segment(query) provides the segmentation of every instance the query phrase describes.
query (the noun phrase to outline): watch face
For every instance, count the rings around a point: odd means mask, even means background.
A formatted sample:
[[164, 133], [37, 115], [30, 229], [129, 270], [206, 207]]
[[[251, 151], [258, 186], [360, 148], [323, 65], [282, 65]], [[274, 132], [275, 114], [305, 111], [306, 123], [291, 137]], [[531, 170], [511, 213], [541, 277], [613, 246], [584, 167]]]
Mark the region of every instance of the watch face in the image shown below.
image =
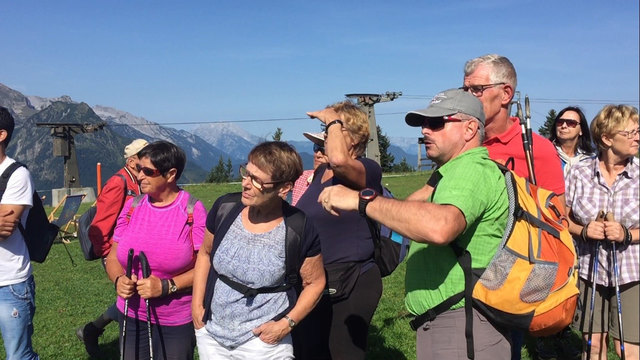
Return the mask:
[[360, 197], [366, 200], [370, 200], [376, 197], [377, 195], [376, 191], [372, 189], [367, 188], [360, 191]]

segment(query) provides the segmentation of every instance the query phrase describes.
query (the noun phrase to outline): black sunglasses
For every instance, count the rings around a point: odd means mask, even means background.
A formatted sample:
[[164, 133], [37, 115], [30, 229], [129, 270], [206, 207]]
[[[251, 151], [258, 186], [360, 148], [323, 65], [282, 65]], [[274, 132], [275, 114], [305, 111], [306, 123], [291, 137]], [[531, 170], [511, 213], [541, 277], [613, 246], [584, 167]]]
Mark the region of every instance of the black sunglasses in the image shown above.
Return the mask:
[[571, 119], [565, 119], [561, 118], [556, 120], [556, 126], [560, 127], [564, 122], [568, 127], [573, 128], [574, 128], [579, 125], [579, 121], [578, 121]]
[[160, 170], [156, 169], [152, 169], [148, 167], [143, 167], [139, 164], [136, 164], [136, 168], [138, 172], [142, 172], [145, 176], [150, 177], [155, 177], [161, 175], [161, 174]]
[[324, 146], [321, 146], [317, 144], [314, 144], [313, 148], [313, 152], [315, 153], [319, 151], [323, 154], [325, 153], [325, 149]]
[[466, 121], [461, 119], [449, 116], [444, 116], [440, 118], [425, 118], [422, 124], [422, 127], [425, 128], [435, 131], [435, 130], [439, 130], [443, 128], [447, 122], [461, 122]]

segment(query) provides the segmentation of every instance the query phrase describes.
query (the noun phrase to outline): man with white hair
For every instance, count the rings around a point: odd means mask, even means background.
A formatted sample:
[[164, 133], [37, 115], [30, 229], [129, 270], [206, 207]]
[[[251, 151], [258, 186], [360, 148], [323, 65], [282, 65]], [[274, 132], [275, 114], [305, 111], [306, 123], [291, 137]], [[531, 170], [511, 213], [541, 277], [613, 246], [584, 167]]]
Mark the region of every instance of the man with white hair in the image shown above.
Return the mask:
[[481, 102], [474, 96], [460, 89], [450, 89], [435, 96], [427, 108], [409, 112], [404, 119], [408, 125], [422, 128], [427, 156], [438, 165], [426, 185], [407, 197], [405, 201], [381, 197], [372, 189], [365, 189], [358, 192], [339, 185], [327, 188], [320, 195], [318, 200], [326, 210], [337, 216], [344, 210], [359, 211], [362, 216], [366, 216], [413, 240], [407, 257], [405, 285], [405, 306], [416, 318], [410, 323], [416, 331], [416, 347], [418, 360], [467, 359], [468, 352], [472, 352], [477, 360], [506, 360], [510, 358], [510, 345], [507, 331], [495, 326], [476, 310], [472, 309], [473, 342], [464, 342], [466, 323], [464, 300], [460, 295], [465, 289], [464, 275], [453, 248], [461, 248], [469, 252], [474, 267], [486, 267], [500, 244], [508, 215], [508, 198], [503, 174], [489, 156], [487, 149], [482, 147], [485, 118]]
[[[139, 161], [137, 154], [149, 143], [143, 139], [135, 139], [124, 148], [125, 166], [117, 172], [106, 182], [96, 202], [96, 213], [88, 232], [95, 255], [100, 256], [104, 264], [105, 259], [111, 249], [113, 233], [117, 219], [127, 199], [142, 194], [137, 180]], [[98, 342], [98, 338], [104, 332], [104, 328], [111, 322], [117, 320], [118, 312], [114, 302], [106, 311], [93, 321], [76, 330], [77, 337], [84, 343], [86, 351], [93, 357], [100, 357]]]

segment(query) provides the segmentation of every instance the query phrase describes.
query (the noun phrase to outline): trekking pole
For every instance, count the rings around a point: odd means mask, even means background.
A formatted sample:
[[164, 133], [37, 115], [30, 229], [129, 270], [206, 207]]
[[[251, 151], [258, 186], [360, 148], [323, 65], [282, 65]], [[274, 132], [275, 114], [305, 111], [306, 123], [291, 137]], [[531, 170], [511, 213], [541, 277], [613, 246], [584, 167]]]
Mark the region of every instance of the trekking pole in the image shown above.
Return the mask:
[[[598, 264], [598, 260], [601, 243], [600, 241], [596, 241], [595, 246], [595, 254], [593, 257], [592, 287], [590, 309], [590, 314], [588, 336], [587, 345], [586, 360], [590, 360], [591, 352], [593, 329], [593, 324], [594, 308], [596, 288], [597, 278]], [[595, 221], [600, 222], [604, 222], [604, 212], [600, 211], [596, 217]]]
[[[121, 335], [122, 339], [120, 347], [120, 360], [124, 360], [124, 356], [126, 333], [127, 318], [128, 310], [128, 305], [129, 299], [127, 298], [124, 305], [124, 315], [122, 331]], [[127, 278], [131, 278], [132, 270], [132, 264], [133, 260], [134, 252], [133, 248], [130, 248], [128, 252], [127, 262], [126, 275]]]
[[[149, 298], [145, 299], [147, 320], [147, 324], [149, 344], [149, 348], [150, 360], [153, 360], [153, 355], [151, 325], [151, 317], [149, 303]], [[140, 262], [143, 274], [143, 278], [148, 278], [151, 272], [147, 257], [142, 250], [139, 254]]]
[[[619, 324], [620, 340], [621, 360], [625, 360], [625, 351], [624, 342], [623, 327], [621, 307], [621, 300], [619, 284], [619, 271], [617, 263], [617, 256], [616, 245], [615, 241], [611, 241], [612, 251], [612, 259], [614, 271], [614, 282], [618, 312], [618, 320]], [[609, 221], [615, 221], [613, 217], [612, 213], [607, 213], [606, 220]]]
[[598, 266], [598, 255], [601, 247], [600, 241], [596, 241], [595, 248], [595, 255], [593, 256], [593, 260], [592, 285], [591, 301], [590, 305], [589, 314], [589, 326], [588, 335], [586, 356], [586, 360], [590, 360], [592, 340], [593, 330], [594, 304], [595, 300], [596, 286]]
[[522, 116], [522, 111], [519, 99], [517, 103], [518, 109], [518, 118], [519, 116], [522, 132], [522, 136], [523, 146], [525, 154], [525, 158], [529, 175], [530, 182], [533, 184], [537, 184], [534, 171], [533, 155], [532, 150], [532, 132], [530, 122], [530, 107], [528, 95], [525, 95], [525, 117]]

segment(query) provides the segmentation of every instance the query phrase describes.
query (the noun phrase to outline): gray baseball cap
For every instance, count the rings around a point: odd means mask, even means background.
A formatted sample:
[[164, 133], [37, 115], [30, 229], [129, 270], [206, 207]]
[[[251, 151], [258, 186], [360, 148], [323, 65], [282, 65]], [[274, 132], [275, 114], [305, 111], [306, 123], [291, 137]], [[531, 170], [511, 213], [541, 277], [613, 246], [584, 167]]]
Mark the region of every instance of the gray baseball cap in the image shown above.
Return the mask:
[[485, 123], [485, 115], [481, 101], [472, 94], [461, 89], [450, 89], [436, 94], [426, 109], [421, 109], [408, 112], [405, 117], [405, 121], [409, 126], [418, 127], [422, 126], [424, 118], [437, 118], [458, 113], [462, 113], [473, 117], [477, 119], [483, 124]]

